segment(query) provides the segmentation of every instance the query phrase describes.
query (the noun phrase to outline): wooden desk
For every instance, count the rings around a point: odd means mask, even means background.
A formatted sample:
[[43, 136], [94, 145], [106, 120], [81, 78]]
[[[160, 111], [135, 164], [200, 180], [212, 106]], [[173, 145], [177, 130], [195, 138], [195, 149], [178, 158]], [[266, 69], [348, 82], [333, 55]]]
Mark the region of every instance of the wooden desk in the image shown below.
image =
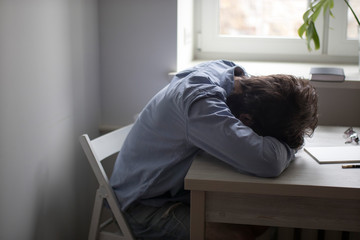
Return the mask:
[[[260, 178], [238, 173], [231, 167], [211, 156], [204, 153], [198, 156], [194, 161], [185, 179], [185, 189], [191, 190], [191, 239], [204, 239], [205, 222], [218, 222], [288, 227], [349, 231], [360, 232], [360, 169], [342, 169], [340, 164], [319, 164], [302, 150], [296, 154], [296, 158], [286, 171], [278, 178]], [[318, 127], [313, 137], [306, 140], [306, 146], [329, 146], [344, 145], [342, 134], [347, 127]], [[360, 128], [355, 128], [359, 132]]]

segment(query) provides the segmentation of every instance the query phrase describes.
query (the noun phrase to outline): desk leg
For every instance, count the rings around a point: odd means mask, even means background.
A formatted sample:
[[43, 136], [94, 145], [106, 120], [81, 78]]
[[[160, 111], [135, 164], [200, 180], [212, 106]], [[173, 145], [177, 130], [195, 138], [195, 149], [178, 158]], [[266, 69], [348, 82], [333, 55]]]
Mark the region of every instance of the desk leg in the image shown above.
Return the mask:
[[190, 223], [190, 239], [193, 240], [198, 240], [205, 239], [205, 192], [203, 191], [191, 191]]

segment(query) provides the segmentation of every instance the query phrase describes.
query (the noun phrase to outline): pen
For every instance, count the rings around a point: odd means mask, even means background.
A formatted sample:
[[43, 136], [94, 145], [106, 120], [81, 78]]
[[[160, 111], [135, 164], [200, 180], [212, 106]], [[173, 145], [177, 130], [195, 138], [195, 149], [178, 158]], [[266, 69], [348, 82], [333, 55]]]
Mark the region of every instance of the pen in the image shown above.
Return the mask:
[[360, 168], [360, 165], [342, 165], [342, 168]]

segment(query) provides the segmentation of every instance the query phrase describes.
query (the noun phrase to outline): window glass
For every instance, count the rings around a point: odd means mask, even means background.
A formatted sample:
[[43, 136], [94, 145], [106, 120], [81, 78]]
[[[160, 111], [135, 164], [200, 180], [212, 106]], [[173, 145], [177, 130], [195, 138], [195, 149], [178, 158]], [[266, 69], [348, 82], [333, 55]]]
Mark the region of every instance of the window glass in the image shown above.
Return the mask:
[[[355, 18], [349, 8], [348, 11], [348, 19], [347, 34], [347, 38], [350, 39], [357, 39], [358, 37], [358, 25]], [[358, 0], [353, 0], [349, 1], [350, 4], [356, 14], [359, 19], [360, 17], [360, 1]]]
[[219, 3], [219, 31], [220, 35], [235, 36], [249, 36], [284, 37], [297, 38], [297, 29], [302, 23], [302, 15], [307, 7], [307, 0], [226, 0], [220, 0]]

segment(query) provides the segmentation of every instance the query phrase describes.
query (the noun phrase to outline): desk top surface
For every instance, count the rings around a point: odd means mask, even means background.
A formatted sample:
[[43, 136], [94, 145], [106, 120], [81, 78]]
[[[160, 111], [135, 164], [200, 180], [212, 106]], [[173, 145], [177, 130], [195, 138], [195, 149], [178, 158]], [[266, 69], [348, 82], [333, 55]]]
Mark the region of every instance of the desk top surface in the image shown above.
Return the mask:
[[[278, 178], [263, 178], [242, 174], [238, 172], [230, 166], [211, 156], [205, 153], [198, 155], [195, 159], [185, 178], [185, 189], [191, 190], [208, 191], [233, 192], [272, 195], [297, 196], [354, 199], [360, 199], [360, 169], [342, 169], [341, 164], [320, 164], [308, 155], [304, 150], [300, 150], [296, 155], [295, 159], [285, 171]], [[345, 140], [343, 134], [347, 127], [341, 127], [319, 126], [316, 130], [312, 138], [306, 139], [306, 146], [341, 146], [345, 145]], [[347, 147], [360, 147], [360, 145], [350, 145]], [[359, 128], [354, 129], [359, 133]]]

